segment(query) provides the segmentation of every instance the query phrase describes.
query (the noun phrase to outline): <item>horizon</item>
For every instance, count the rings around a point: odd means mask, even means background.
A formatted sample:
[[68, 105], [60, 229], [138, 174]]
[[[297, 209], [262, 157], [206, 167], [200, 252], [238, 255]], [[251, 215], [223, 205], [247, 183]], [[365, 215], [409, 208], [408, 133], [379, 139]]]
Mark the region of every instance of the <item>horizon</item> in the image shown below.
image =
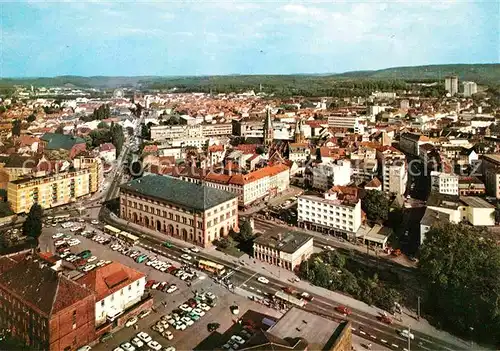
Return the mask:
[[128, 2], [53, 2], [25, 1], [17, 3], [2, 3], [2, 17], [1, 30], [3, 51], [1, 55], [0, 76], [6, 78], [24, 78], [70, 76], [136, 77], [140, 76], [181, 77], [243, 75], [296, 75], [341, 74], [346, 72], [379, 70], [387, 68], [445, 64], [485, 64], [498, 62], [500, 21], [497, 3], [484, 1], [396, 2], [358, 2], [347, 0], [332, 4], [324, 2], [252, 1], [225, 1], [192, 3]]
[[159, 78], [191, 78], [214, 77], [248, 76], [341, 76], [346, 74], [368, 72], [375, 72], [394, 69], [417, 68], [441, 66], [466, 66], [489, 65], [500, 65], [500, 63], [493, 62], [489, 63], [485, 62], [483, 63], [449, 63], [408, 66], [402, 66], [378, 68], [370, 70], [357, 70], [338, 72], [329, 72], [307, 73], [300, 72], [292, 73], [282, 73], [284, 74], [270, 73], [266, 74], [262, 73], [245, 74], [245, 73], [209, 74], [191, 75], [178, 75], [174, 74], [168, 75], [82, 75], [68, 74], [52, 76], [16, 76], [0, 77], [0, 80], [35, 79], [49, 79], [69, 77], [82, 78], [146, 78], [150, 77]]

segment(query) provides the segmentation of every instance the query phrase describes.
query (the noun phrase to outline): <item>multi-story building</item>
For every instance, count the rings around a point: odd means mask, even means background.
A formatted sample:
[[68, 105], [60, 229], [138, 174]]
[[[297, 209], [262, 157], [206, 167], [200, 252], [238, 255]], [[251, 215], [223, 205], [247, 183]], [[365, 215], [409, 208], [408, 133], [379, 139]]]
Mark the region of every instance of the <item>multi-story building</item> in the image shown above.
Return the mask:
[[431, 174], [431, 190], [435, 191], [441, 194], [455, 195], [459, 195], [459, 176], [455, 174], [446, 173], [442, 172], [432, 171]]
[[359, 198], [357, 189], [349, 187], [335, 186], [322, 196], [310, 195], [301, 195], [298, 199], [298, 222], [300, 227], [349, 237], [355, 235], [361, 225], [362, 221], [361, 201]]
[[458, 92], [458, 77], [456, 76], [449, 76], [445, 78], [445, 90], [452, 95], [452, 96], [457, 94]]
[[344, 114], [335, 114], [328, 116], [328, 126], [331, 128], [339, 128], [346, 129], [357, 132], [358, 125], [358, 121], [359, 117], [355, 114], [348, 113]]
[[413, 133], [402, 133], [400, 140], [400, 149], [404, 152], [414, 156], [419, 156], [420, 150], [420, 146], [427, 143], [430, 143], [430, 139], [427, 137], [419, 134]]
[[266, 233], [255, 239], [253, 247], [254, 258], [286, 269], [292, 271], [298, 267], [303, 261], [308, 259], [313, 254], [313, 237], [304, 233], [289, 231], [291, 232], [272, 234], [274, 233]]
[[228, 136], [232, 135], [232, 123], [219, 123], [217, 124], [182, 125], [175, 125], [153, 126], [151, 128], [151, 139], [156, 140], [173, 139], [211, 137], [224, 136]]
[[308, 143], [290, 143], [289, 146], [289, 160], [295, 162], [303, 162], [307, 160], [310, 156], [311, 151]]
[[406, 189], [408, 176], [405, 157], [403, 153], [391, 146], [385, 146], [377, 148], [377, 156], [380, 166], [380, 176], [382, 183], [383, 191], [385, 192], [397, 194], [404, 194]]
[[76, 280], [77, 283], [88, 288], [95, 292], [95, 325], [99, 326], [107, 322], [113, 322], [128, 309], [140, 302], [144, 295], [146, 282], [145, 274], [128, 267], [118, 262], [114, 262], [110, 264], [95, 269]]
[[62, 150], [66, 151], [71, 159], [80, 153], [86, 151], [86, 142], [84, 139], [71, 135], [55, 133], [45, 133], [40, 139], [41, 143], [40, 146], [42, 151], [45, 150], [53, 150], [55, 151]]
[[95, 338], [95, 297], [92, 291], [78, 284], [52, 269], [30, 259], [15, 261], [3, 256], [0, 260], [0, 329], [9, 330], [13, 338], [36, 350], [65, 351], [75, 350], [84, 345], [91, 343]]
[[486, 194], [486, 191], [484, 183], [476, 177], [472, 176], [473, 177], [460, 177], [458, 187], [459, 185], [459, 195], [464, 196], [473, 196], [482, 195]]
[[333, 186], [338, 186], [336, 185], [345, 186], [351, 182], [351, 173], [352, 173], [350, 160], [345, 159], [341, 160], [324, 164], [320, 164], [317, 166], [311, 168], [312, 174], [312, 188], [325, 191], [329, 189]]
[[77, 158], [74, 163], [76, 170], [57, 173], [46, 176], [15, 180], [9, 183], [7, 188], [8, 196], [12, 209], [16, 213], [20, 213], [29, 212], [33, 204], [37, 203], [44, 209], [63, 205], [74, 201], [80, 197], [96, 192], [99, 188], [102, 175], [102, 170], [98, 159], [93, 159]]
[[162, 233], [167, 237], [172, 236], [193, 244], [207, 248], [216, 239], [227, 236], [230, 230], [238, 227], [238, 208], [237, 195], [232, 193], [204, 185], [164, 176], [149, 175], [124, 184], [120, 185], [120, 217], [131, 222]]
[[488, 195], [493, 196], [498, 199], [500, 199], [500, 154], [487, 154], [482, 156], [481, 160], [483, 160], [481, 164], [483, 169], [483, 173], [485, 180], [486, 191]]
[[187, 181], [196, 183], [233, 193], [238, 196], [238, 202], [240, 206], [247, 206], [256, 201], [276, 195], [288, 189], [290, 184], [290, 168], [283, 164], [276, 164], [271, 166], [266, 166], [247, 173], [234, 173], [230, 170], [215, 170], [215, 171], [193, 168], [188, 168], [181, 170], [178, 174], [171, 174]]
[[467, 81], [462, 83], [463, 87], [463, 93], [464, 97], [470, 97], [477, 93], [477, 85], [475, 82], [469, 81]]

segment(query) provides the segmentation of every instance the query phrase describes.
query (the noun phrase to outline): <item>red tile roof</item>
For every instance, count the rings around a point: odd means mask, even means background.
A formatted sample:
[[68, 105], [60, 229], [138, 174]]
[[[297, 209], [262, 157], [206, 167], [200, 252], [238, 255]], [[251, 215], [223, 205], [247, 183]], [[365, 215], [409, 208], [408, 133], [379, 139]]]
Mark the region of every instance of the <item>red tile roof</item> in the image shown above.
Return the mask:
[[144, 153], [153, 153], [158, 151], [158, 146], [156, 145], [146, 145], [143, 150]]
[[208, 152], [220, 152], [224, 151], [224, 145], [212, 145], [208, 147]]
[[100, 301], [106, 297], [142, 278], [146, 276], [144, 273], [137, 271], [118, 262], [110, 263], [112, 264], [97, 268], [77, 280], [78, 283], [83, 285], [90, 289], [96, 293], [96, 301]]

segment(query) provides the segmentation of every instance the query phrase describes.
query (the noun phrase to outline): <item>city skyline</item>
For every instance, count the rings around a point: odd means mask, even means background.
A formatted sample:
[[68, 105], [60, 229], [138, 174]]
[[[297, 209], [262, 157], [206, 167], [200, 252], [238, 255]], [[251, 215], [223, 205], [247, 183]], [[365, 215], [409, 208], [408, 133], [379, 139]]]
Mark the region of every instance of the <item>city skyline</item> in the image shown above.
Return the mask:
[[108, 3], [82, 2], [46, 3], [48, 2], [3, 3], [0, 8], [2, 15], [1, 31], [2, 49], [0, 71], [1, 77], [22, 77], [72, 75], [92, 76], [191, 75], [326, 73], [339, 73], [348, 71], [381, 69], [389, 67], [452, 63], [498, 63], [499, 5], [493, 2], [462, 2], [458, 1], [395, 3], [354, 2], [348, 1], [332, 4], [321, 2], [256, 2], [228, 1], [199, 3], [119, 2]]

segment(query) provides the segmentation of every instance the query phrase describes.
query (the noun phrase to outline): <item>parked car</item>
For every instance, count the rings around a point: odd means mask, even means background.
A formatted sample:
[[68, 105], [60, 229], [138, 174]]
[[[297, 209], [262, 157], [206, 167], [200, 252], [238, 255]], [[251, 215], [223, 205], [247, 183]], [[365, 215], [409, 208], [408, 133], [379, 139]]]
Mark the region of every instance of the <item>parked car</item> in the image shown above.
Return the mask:
[[128, 319], [125, 324], [126, 327], [128, 327], [132, 326], [137, 323], [138, 319], [137, 317], [131, 317], [133, 318]]
[[145, 311], [141, 311], [138, 315], [137, 317], [140, 319], [142, 319], [149, 315], [151, 312], [151, 310], [143, 310]]
[[162, 345], [160, 344], [156, 341], [153, 340], [151, 341], [146, 345], [152, 349], [156, 351], [158, 351], [162, 349]]
[[132, 343], [135, 347], [140, 348], [144, 346], [144, 342], [137, 337], [134, 337], [131, 341], [131, 345]]
[[144, 332], [140, 332], [137, 334], [137, 338], [138, 338], [145, 343], [148, 343], [153, 340], [152, 339], [150, 335]]
[[260, 283], [267, 284], [269, 283], [269, 280], [267, 278], [263, 277], [258, 277], [257, 279]]

